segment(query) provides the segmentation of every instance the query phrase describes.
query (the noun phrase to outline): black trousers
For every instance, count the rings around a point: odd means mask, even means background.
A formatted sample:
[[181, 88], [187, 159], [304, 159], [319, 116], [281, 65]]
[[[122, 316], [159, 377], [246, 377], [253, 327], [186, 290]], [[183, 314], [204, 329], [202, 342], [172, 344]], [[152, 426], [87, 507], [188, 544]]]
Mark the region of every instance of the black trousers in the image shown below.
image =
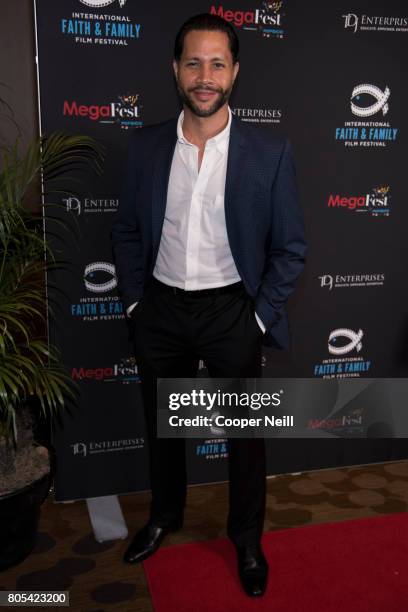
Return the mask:
[[[186, 479], [185, 439], [158, 438], [156, 418], [157, 378], [195, 378], [198, 369], [199, 359], [203, 359], [211, 377], [223, 378], [261, 377], [261, 348], [262, 332], [256, 321], [253, 299], [245, 292], [242, 283], [231, 285], [228, 293], [204, 295], [197, 293], [175, 293], [154, 278], [132, 316], [132, 328], [135, 351], [141, 382], [149, 449], [150, 475], [152, 496], [150, 518], [157, 524], [164, 526], [175, 521], [182, 522], [186, 496]], [[266, 480], [265, 447], [263, 438], [247, 439], [232, 439], [228, 440], [229, 452], [229, 511], [227, 525], [228, 537], [239, 546], [258, 543], [262, 534], [265, 510]]]

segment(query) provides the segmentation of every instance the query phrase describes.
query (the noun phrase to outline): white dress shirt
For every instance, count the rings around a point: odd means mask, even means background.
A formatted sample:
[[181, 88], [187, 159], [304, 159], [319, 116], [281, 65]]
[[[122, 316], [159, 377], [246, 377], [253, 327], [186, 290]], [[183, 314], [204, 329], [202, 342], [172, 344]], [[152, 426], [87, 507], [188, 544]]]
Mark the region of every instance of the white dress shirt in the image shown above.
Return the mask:
[[[241, 280], [233, 259], [229, 245], [226, 227], [224, 201], [229, 139], [232, 116], [230, 108], [227, 126], [219, 133], [206, 141], [200, 169], [198, 169], [199, 148], [185, 138], [182, 130], [184, 111], [180, 114], [177, 125], [177, 141], [173, 157], [169, 179], [165, 214], [158, 254], [153, 272], [154, 277], [165, 284], [187, 290], [196, 290], [220, 287], [235, 283]], [[265, 328], [257, 315], [255, 316], [263, 332]], [[127, 310], [128, 315], [135, 305], [131, 305]]]
[[153, 274], [160, 282], [186, 290], [195, 290], [219, 287], [241, 281], [230, 250], [226, 229], [224, 199], [228, 148], [231, 120], [231, 111], [229, 111], [229, 120], [224, 130], [206, 141], [200, 169], [198, 171], [198, 162], [199, 148], [184, 137], [182, 128], [184, 112], [180, 114], [177, 126], [177, 141], [170, 171], [166, 208], [160, 245]]

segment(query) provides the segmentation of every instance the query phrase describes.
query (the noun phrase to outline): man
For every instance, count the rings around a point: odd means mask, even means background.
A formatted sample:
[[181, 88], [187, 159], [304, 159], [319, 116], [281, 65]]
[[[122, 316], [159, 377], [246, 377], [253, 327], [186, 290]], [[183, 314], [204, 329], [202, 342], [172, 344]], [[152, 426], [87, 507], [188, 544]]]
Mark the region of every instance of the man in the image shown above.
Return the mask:
[[[135, 131], [131, 135], [125, 180], [118, 215], [111, 232], [119, 286], [130, 319], [143, 396], [148, 436], [152, 498], [149, 522], [135, 536], [125, 555], [127, 562], [141, 561], [155, 552], [166, 534], [181, 527], [186, 496], [185, 440], [156, 438], [156, 378], [195, 377], [199, 360], [203, 358], [211, 377], [259, 377], [261, 373], [261, 343], [285, 349], [289, 341], [285, 303], [304, 264], [305, 247], [302, 217], [298, 202], [291, 154], [288, 142], [242, 123], [232, 115], [227, 103], [238, 71], [238, 39], [232, 26], [218, 16], [204, 14], [190, 18], [176, 36], [173, 68], [183, 110], [177, 119]], [[264, 519], [266, 474], [264, 439], [230, 439], [229, 444], [229, 510], [227, 532], [237, 551], [239, 576], [245, 592], [252, 596], [263, 595], [267, 582], [268, 567], [260, 545]]]

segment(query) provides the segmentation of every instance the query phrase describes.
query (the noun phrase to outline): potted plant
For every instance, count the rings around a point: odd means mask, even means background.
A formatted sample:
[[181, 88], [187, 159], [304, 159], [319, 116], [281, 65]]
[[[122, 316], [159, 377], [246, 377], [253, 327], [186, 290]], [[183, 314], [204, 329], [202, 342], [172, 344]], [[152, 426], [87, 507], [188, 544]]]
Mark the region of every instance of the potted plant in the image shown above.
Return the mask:
[[[103, 156], [101, 146], [89, 136], [54, 133], [32, 142], [21, 156], [18, 152], [18, 139], [11, 147], [4, 149], [0, 173], [0, 504], [2, 520], [0, 527], [0, 571], [23, 560], [34, 548], [41, 504], [49, 492], [53, 471], [53, 455], [51, 446], [46, 447], [36, 441], [33, 431], [38, 419], [47, 419], [50, 424], [67, 405], [67, 399], [76, 393], [71, 381], [61, 364], [56, 348], [50, 345], [47, 338], [47, 271], [59, 264], [44, 233], [44, 218], [53, 219], [60, 224], [61, 220], [51, 214], [58, 205], [47, 202], [48, 194], [67, 193], [60, 180], [72, 177], [73, 171], [90, 166], [99, 173]], [[36, 195], [36, 205], [27, 203]]]

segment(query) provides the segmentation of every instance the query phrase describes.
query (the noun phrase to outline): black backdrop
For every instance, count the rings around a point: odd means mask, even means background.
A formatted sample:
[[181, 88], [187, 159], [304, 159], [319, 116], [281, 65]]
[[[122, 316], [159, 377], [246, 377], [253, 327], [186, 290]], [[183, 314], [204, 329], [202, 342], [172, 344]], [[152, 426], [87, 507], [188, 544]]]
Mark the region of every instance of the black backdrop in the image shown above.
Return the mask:
[[[78, 406], [54, 432], [58, 456], [55, 497], [60, 500], [128, 492], [147, 488], [146, 451], [137, 370], [128, 341], [122, 305], [118, 298], [110, 245], [110, 229], [119, 199], [121, 177], [130, 130], [167, 119], [180, 111], [171, 69], [173, 39], [181, 23], [194, 13], [214, 11], [236, 24], [241, 42], [240, 72], [231, 101], [233, 111], [244, 120], [289, 137], [294, 149], [309, 246], [308, 263], [289, 308], [294, 348], [286, 353], [267, 351], [264, 356], [264, 376], [401, 377], [407, 373], [407, 291], [405, 282], [407, 209], [406, 152], [408, 88], [405, 69], [408, 32], [408, 12], [403, 1], [309, 2], [298, 1], [268, 2], [238, 0], [216, 3], [194, 0], [176, 3], [136, 0], [62, 0], [54, 3], [36, 0], [36, 10], [41, 126], [43, 134], [59, 129], [92, 135], [105, 145], [107, 154], [103, 176], [83, 176], [74, 198], [60, 197], [62, 215], [79, 236], [60, 243], [61, 255], [70, 264], [51, 279], [60, 288], [58, 318], [50, 323], [50, 339], [61, 348], [63, 361], [81, 389]], [[283, 440], [268, 441], [269, 474], [333, 466], [386, 460], [406, 456], [405, 440]], [[188, 464], [191, 484], [226, 479], [226, 442], [190, 441]], [[354, 347], [341, 355], [333, 354], [332, 331], [351, 329]]]

